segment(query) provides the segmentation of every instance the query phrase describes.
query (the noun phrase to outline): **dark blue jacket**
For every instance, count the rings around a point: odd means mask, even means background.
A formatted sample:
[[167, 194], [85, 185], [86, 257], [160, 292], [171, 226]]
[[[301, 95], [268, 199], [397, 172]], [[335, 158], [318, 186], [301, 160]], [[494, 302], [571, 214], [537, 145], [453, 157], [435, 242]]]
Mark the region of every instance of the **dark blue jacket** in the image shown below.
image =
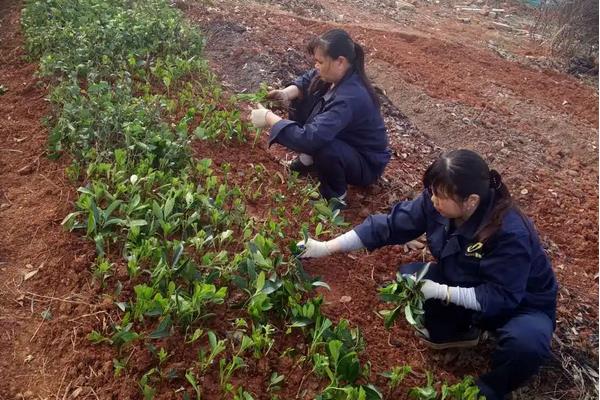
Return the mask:
[[354, 229], [367, 249], [374, 249], [385, 245], [405, 243], [426, 233], [429, 250], [436, 260], [445, 284], [464, 287], [474, 287], [477, 299], [481, 306], [481, 318], [488, 318], [509, 316], [520, 307], [531, 308], [546, 312], [554, 322], [556, 306], [557, 284], [553, 270], [531, 221], [515, 210], [510, 210], [505, 214], [500, 229], [483, 244], [478, 244], [475, 233], [489, 218], [494, 198], [492, 190], [490, 200], [479, 207], [475, 214], [458, 228], [453, 230], [453, 223], [438, 213], [433, 206], [430, 194], [424, 192], [414, 200], [401, 202], [394, 207], [389, 215], [372, 215]]
[[383, 169], [390, 159], [386, 129], [380, 111], [372, 99], [361, 78], [355, 72], [350, 72], [331, 90], [326, 93], [308, 94], [308, 88], [311, 81], [317, 72], [313, 69], [296, 79], [293, 84], [300, 89], [305, 100], [310, 96], [316, 97], [309, 104], [314, 104], [309, 116], [304, 125], [290, 120], [281, 120], [270, 129], [269, 145], [276, 142], [294, 151], [309, 154], [314, 154], [335, 139], [341, 140], [347, 143], [357, 150], [373, 167]]

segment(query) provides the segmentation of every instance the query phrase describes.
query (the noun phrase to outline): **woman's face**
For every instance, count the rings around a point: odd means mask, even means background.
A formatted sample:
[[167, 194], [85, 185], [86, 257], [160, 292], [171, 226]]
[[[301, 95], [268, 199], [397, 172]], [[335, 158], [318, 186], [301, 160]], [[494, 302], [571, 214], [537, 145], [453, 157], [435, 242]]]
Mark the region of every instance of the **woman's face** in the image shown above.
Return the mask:
[[431, 199], [435, 209], [444, 217], [450, 219], [460, 219], [467, 220], [473, 213], [479, 204], [479, 196], [474, 194], [469, 196], [466, 200], [456, 200], [454, 197], [435, 190], [430, 191], [432, 192]]
[[315, 67], [323, 81], [330, 83], [337, 83], [342, 79], [349, 67], [347, 60], [343, 57], [339, 57], [334, 59], [327, 55], [321, 48], [317, 47], [314, 52]]

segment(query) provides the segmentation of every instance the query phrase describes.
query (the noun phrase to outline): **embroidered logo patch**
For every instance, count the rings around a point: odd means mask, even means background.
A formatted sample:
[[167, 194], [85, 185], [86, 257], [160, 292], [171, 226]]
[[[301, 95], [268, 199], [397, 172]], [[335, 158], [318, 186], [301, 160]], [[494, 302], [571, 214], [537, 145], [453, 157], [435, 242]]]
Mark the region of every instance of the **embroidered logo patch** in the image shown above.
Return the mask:
[[478, 242], [468, 246], [466, 250], [466, 256], [473, 257], [480, 259], [483, 257], [483, 253], [477, 252], [483, 248], [483, 243], [479, 242]]

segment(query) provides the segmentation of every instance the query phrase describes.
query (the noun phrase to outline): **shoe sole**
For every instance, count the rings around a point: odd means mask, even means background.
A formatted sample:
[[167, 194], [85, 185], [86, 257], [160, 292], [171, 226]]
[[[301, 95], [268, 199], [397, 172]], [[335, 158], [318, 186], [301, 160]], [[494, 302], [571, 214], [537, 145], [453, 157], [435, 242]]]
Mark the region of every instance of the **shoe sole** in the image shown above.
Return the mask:
[[484, 332], [478, 337], [470, 340], [442, 343], [438, 343], [432, 342], [418, 332], [415, 332], [415, 335], [420, 338], [423, 343], [428, 347], [435, 350], [440, 350], [456, 348], [468, 348], [477, 346], [481, 342], [485, 339], [486, 336]]

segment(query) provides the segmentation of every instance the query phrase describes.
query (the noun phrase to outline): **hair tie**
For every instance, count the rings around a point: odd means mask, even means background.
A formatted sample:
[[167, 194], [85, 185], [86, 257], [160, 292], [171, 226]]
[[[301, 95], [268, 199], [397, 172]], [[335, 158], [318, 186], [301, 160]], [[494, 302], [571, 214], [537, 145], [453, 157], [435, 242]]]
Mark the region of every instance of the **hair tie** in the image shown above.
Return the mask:
[[500, 189], [503, 184], [501, 176], [496, 170], [492, 169], [490, 172], [489, 183], [489, 187], [496, 190]]

